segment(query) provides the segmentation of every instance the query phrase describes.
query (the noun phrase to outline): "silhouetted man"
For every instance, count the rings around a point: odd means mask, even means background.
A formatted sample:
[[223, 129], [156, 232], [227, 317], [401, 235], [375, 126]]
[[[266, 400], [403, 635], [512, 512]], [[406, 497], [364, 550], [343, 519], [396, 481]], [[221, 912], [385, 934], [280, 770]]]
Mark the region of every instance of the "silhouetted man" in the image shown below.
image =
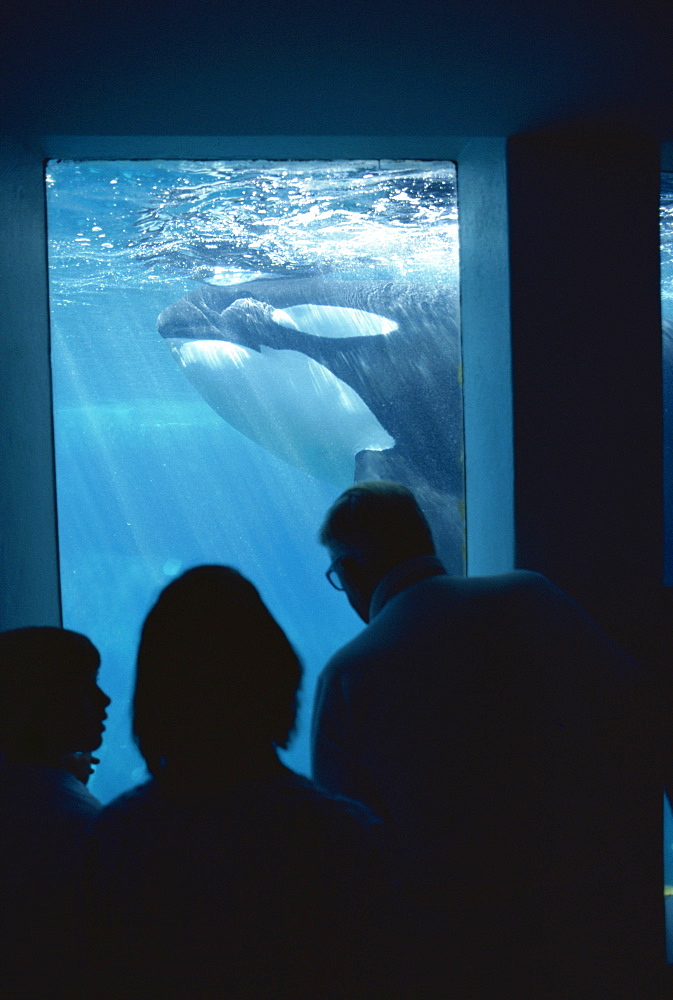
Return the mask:
[[314, 778], [322, 787], [365, 802], [391, 826], [406, 890], [419, 908], [419, 947], [429, 940], [430, 995], [459, 968], [463, 977], [460, 996], [493, 996], [514, 989], [518, 997], [585, 997], [648, 996], [646, 978], [662, 955], [652, 944], [661, 927], [661, 875], [648, 868], [653, 838], [660, 837], [661, 792], [640, 744], [640, 670], [562, 593], [540, 574], [518, 571], [497, 577], [450, 578], [436, 557], [429, 527], [412, 494], [404, 487], [380, 481], [355, 485], [339, 497], [327, 515], [319, 536], [331, 559], [327, 579], [344, 593], [367, 627], [332, 657], [318, 681], [312, 735]]
[[100, 745], [109, 699], [97, 684], [99, 653], [86, 636], [50, 626], [11, 630], [0, 635], [0, 983], [2, 996], [74, 996], [81, 941], [74, 908], [77, 902], [77, 870], [86, 836], [102, 806], [76, 775], [76, 754], [88, 755]]

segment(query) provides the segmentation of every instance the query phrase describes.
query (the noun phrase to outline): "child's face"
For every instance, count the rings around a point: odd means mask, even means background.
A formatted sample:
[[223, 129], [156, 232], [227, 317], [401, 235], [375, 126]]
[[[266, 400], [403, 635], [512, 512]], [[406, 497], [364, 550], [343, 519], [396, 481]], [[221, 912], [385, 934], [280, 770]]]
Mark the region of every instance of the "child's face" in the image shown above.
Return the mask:
[[106, 710], [110, 703], [110, 699], [98, 685], [97, 670], [93, 670], [82, 676], [77, 684], [72, 687], [63, 703], [55, 708], [53, 723], [60, 732], [60, 739], [64, 751], [92, 751], [101, 745], [104, 728], [104, 721], [107, 716]]

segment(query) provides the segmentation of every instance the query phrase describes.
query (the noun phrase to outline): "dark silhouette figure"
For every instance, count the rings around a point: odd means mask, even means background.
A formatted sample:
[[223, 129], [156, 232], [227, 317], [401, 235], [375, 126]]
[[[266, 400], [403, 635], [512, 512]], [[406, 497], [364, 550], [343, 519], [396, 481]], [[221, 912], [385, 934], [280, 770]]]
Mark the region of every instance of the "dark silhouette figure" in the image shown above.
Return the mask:
[[431, 997], [453, 975], [459, 997], [657, 997], [656, 977], [663, 971], [661, 872], [652, 862], [653, 845], [661, 842], [661, 788], [645, 730], [644, 680], [637, 665], [609, 640], [570, 599], [539, 574], [521, 571], [493, 577], [452, 579], [436, 557], [429, 527], [412, 494], [403, 487], [382, 481], [356, 485], [342, 494], [327, 514], [320, 537], [332, 561], [327, 576], [345, 595], [368, 627], [333, 656], [320, 677], [316, 696], [313, 737], [314, 778], [322, 787], [364, 801], [390, 825], [407, 892], [419, 907]]
[[361, 805], [326, 795], [279, 763], [276, 748], [287, 746], [294, 724], [301, 667], [294, 650], [251, 583], [234, 570], [223, 566], [203, 566], [190, 570], [167, 586], [146, 618], [138, 653], [133, 732], [153, 778], [106, 807], [93, 832], [89, 872], [96, 994], [107, 996], [269, 998], [318, 998], [376, 996], [382, 988], [381, 935], [390, 901], [378, 821]]
[[81, 963], [81, 937], [75, 913], [78, 895], [77, 872], [87, 833], [102, 806], [71, 771], [75, 754], [89, 754], [100, 745], [109, 699], [96, 684], [100, 655], [88, 639], [78, 633], [51, 627], [22, 628], [0, 634], [0, 927], [0, 995], [74, 997]]

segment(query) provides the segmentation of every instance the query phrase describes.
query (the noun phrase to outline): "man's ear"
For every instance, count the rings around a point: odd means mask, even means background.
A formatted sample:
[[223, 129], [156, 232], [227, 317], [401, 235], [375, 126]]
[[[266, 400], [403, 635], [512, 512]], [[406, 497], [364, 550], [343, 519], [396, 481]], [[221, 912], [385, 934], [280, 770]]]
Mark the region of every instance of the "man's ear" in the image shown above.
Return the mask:
[[339, 563], [342, 574], [346, 575], [350, 580], [355, 581], [362, 575], [363, 568], [360, 562], [355, 558], [351, 556], [341, 556], [339, 562]]
[[344, 556], [341, 560], [342, 575], [346, 578], [350, 585], [368, 594], [374, 589], [374, 575], [371, 568], [366, 561], [354, 556]]

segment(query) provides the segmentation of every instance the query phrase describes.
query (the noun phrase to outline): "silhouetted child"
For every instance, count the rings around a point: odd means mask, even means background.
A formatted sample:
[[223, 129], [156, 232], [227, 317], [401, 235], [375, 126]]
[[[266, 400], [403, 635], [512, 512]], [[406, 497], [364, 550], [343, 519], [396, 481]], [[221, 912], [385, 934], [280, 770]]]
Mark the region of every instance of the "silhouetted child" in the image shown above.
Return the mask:
[[76, 901], [76, 872], [87, 833], [102, 806], [65, 764], [76, 753], [89, 753], [100, 746], [109, 699], [96, 684], [100, 658], [97, 649], [81, 634], [57, 628], [32, 627], [0, 633], [0, 911], [0, 992], [2, 996], [73, 995], [80, 939], [73, 909]]
[[105, 808], [94, 829], [91, 853], [91, 915], [96, 959], [94, 981], [98, 995], [253, 998], [335, 998], [379, 995], [383, 970], [380, 929], [389, 917], [388, 881], [379, 841], [380, 824], [363, 806], [325, 794], [280, 763], [275, 748], [287, 746], [294, 725], [301, 670], [297, 655], [251, 583], [227, 566], [201, 566], [184, 574], [165, 589], [146, 619], [138, 653], [133, 732], [153, 778]]

